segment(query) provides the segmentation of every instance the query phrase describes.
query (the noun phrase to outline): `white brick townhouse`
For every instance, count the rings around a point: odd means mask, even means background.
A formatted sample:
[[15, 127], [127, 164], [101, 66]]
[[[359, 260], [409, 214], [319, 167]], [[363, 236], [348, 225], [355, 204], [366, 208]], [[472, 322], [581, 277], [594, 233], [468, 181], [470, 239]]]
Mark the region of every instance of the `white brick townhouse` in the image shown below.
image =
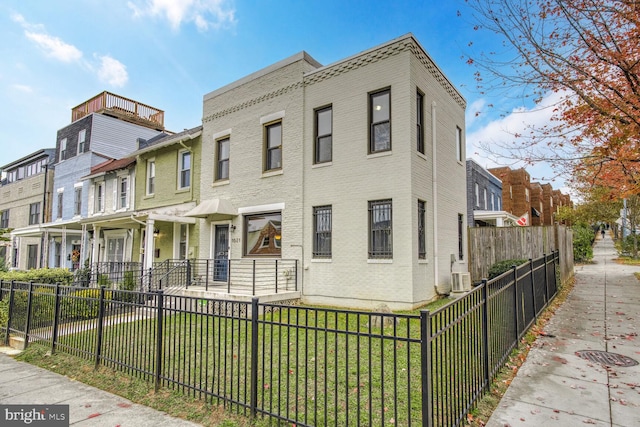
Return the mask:
[[272, 258], [298, 259], [298, 288], [304, 303], [364, 308], [372, 308], [383, 302], [393, 309], [414, 308], [451, 289], [451, 271], [466, 271], [466, 233], [465, 100], [410, 33], [409, 34], [324, 67], [303, 51], [203, 96], [203, 146], [200, 201], [193, 215], [201, 218], [200, 255], [245, 260]]

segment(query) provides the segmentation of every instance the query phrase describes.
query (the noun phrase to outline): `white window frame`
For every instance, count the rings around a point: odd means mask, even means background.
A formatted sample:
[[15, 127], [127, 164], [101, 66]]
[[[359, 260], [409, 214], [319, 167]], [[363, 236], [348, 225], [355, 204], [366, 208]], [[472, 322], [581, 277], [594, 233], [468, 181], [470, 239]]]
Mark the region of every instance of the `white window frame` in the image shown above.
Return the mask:
[[146, 166], [146, 196], [150, 196], [155, 194], [155, 185], [156, 169], [156, 165], [155, 158], [147, 159]]
[[[185, 190], [191, 188], [191, 177], [193, 156], [191, 151], [187, 150], [180, 150], [178, 153], [178, 162], [177, 186], [178, 190]], [[186, 154], [190, 155], [189, 156], [189, 169], [183, 169], [182, 164], [183, 166], [183, 159]], [[183, 172], [189, 171], [189, 185], [183, 185]]]
[[66, 160], [67, 146], [67, 138], [63, 138], [61, 141], [60, 146], [60, 157], [59, 161], [61, 162], [65, 160]]
[[[94, 199], [95, 199], [94, 208], [96, 213], [104, 212], [106, 203], [105, 202], [106, 188], [105, 183], [106, 182], [102, 181], [95, 184]], [[101, 196], [98, 195], [101, 194]]]
[[79, 131], [78, 135], [77, 154], [80, 154], [85, 152], [86, 138], [86, 129], [82, 129], [84, 130]]

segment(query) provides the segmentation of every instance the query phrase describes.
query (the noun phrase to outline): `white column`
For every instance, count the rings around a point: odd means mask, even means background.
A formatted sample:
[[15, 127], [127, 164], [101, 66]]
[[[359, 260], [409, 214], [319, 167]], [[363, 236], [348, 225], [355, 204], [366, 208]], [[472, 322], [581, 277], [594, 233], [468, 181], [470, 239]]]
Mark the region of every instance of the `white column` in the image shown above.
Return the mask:
[[154, 229], [155, 221], [152, 219], [148, 219], [146, 225], [145, 247], [144, 262], [144, 269], [147, 270], [151, 269], [153, 266], [154, 248]]
[[95, 263], [100, 262], [99, 258], [100, 240], [100, 234], [101, 228], [98, 226], [94, 225], [93, 228], [93, 242], [91, 258], [90, 262]]

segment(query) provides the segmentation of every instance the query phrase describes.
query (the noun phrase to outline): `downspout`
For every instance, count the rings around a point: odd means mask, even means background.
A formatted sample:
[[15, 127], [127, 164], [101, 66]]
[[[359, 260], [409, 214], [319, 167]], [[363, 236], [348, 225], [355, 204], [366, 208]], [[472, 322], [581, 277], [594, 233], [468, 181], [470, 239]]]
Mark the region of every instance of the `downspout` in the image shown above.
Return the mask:
[[438, 198], [437, 149], [437, 137], [436, 126], [437, 122], [436, 117], [436, 103], [434, 100], [431, 105], [432, 129], [432, 184], [433, 228], [433, 234], [434, 282], [434, 287], [436, 295], [440, 295], [438, 288], [439, 275], [438, 262]]

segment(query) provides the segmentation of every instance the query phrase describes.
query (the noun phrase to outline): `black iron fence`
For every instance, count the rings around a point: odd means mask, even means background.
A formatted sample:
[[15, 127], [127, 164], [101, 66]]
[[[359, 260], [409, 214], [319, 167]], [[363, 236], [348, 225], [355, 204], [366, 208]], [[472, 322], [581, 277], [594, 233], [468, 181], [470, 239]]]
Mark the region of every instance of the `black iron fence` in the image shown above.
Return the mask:
[[145, 269], [140, 262], [102, 262], [89, 264], [75, 271], [73, 281], [73, 286], [94, 287], [104, 286], [111, 289], [149, 291], [165, 290], [165, 292], [176, 289], [195, 287], [229, 293], [237, 293], [249, 295], [261, 295], [298, 290], [298, 261], [293, 259], [199, 259], [177, 260], [171, 259], [155, 263], [152, 269]]
[[364, 312], [261, 303], [256, 296], [249, 302], [214, 300], [147, 292], [0, 282], [0, 303], [8, 307], [8, 325], [0, 325], [4, 339], [23, 338], [25, 345], [33, 342], [50, 347], [51, 351], [65, 351], [154, 382], [156, 387], [178, 389], [188, 395], [224, 405], [231, 410], [251, 416], [271, 418], [300, 426], [331, 425], [394, 425], [459, 426], [480, 397], [488, 391], [491, 381], [538, 315], [557, 293], [557, 252], [517, 267], [490, 281], [485, 281], [462, 297], [433, 312], [421, 311], [419, 315]]

